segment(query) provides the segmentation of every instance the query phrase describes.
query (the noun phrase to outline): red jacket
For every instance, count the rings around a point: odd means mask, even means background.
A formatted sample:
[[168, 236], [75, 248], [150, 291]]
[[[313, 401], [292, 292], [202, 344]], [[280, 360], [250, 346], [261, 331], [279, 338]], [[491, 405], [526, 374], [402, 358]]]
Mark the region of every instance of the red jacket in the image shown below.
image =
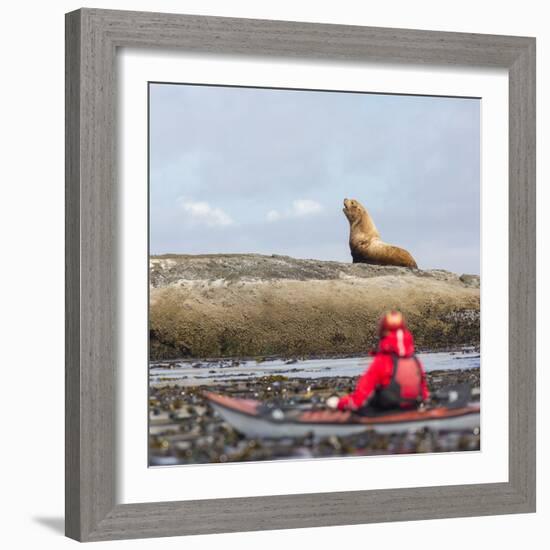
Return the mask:
[[[338, 405], [338, 410], [356, 410], [367, 404], [374, 395], [377, 389], [385, 388], [390, 384], [392, 377], [394, 364], [393, 360], [395, 355], [399, 358], [405, 358], [414, 356], [414, 342], [412, 334], [407, 329], [399, 329], [390, 332], [381, 339], [373, 360], [366, 372], [360, 377], [353, 392], [340, 398]], [[427, 400], [429, 395], [424, 368], [419, 361], [421, 375], [420, 386], [421, 397], [423, 401]], [[413, 388], [402, 387], [402, 393], [413, 392], [415, 395], [418, 391], [418, 384]]]

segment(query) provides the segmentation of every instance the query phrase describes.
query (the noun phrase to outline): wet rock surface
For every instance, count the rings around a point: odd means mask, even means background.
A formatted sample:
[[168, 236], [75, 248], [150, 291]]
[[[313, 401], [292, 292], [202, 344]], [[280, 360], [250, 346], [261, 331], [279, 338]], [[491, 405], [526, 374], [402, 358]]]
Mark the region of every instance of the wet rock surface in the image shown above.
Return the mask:
[[[353, 436], [324, 438], [248, 439], [237, 432], [216, 413], [202, 396], [204, 389], [235, 397], [252, 398], [269, 404], [307, 409], [322, 408], [326, 398], [334, 394], [342, 395], [352, 390], [357, 377], [288, 378], [283, 375], [271, 375], [248, 380], [228, 381], [222, 378], [207, 385], [187, 387], [176, 384], [151, 387], [149, 398], [149, 457], [151, 466], [325, 457], [460, 451], [474, 451], [480, 448], [480, 430], [464, 432], [440, 432], [425, 430], [396, 435], [383, 435], [370, 431]], [[474, 389], [472, 399], [479, 400], [480, 368], [436, 371], [426, 374], [435, 405], [440, 390], [453, 385], [467, 383]]]

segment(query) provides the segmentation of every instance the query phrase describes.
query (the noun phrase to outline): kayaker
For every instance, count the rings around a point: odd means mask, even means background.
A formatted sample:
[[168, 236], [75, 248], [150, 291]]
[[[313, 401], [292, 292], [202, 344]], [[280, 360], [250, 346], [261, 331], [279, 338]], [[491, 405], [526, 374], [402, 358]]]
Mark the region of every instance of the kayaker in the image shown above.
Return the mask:
[[379, 343], [372, 362], [367, 370], [359, 379], [353, 392], [340, 398], [334, 397], [329, 398], [326, 403], [330, 408], [336, 408], [342, 411], [349, 410], [368, 415], [393, 409], [407, 409], [416, 408], [428, 399], [429, 395], [424, 368], [421, 362], [415, 355], [414, 340], [412, 335], [407, 328], [403, 315], [397, 311], [390, 311], [381, 317], [379, 325]]

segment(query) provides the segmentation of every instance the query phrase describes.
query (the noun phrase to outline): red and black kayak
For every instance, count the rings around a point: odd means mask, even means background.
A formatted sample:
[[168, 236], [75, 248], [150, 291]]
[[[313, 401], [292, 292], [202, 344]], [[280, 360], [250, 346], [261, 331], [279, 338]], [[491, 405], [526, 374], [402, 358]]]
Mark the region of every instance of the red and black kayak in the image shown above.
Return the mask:
[[438, 407], [424, 410], [396, 411], [374, 416], [360, 416], [354, 413], [329, 410], [301, 410], [297, 409], [283, 410], [279, 408], [266, 408], [262, 402], [251, 399], [235, 398], [205, 391], [205, 396], [213, 408], [237, 431], [248, 437], [276, 438], [291, 437], [304, 437], [311, 434], [316, 437], [343, 436], [351, 435], [374, 429], [377, 433], [404, 433], [425, 428], [444, 431], [458, 431], [475, 429], [480, 423], [480, 404], [470, 404], [456, 408]]

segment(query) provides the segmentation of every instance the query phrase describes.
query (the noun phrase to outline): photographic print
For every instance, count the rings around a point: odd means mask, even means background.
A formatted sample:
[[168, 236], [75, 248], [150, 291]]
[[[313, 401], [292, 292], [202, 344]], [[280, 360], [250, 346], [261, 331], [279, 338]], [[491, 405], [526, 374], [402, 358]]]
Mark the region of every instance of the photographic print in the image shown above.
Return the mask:
[[149, 86], [149, 396], [149, 466], [469, 451], [480, 450], [480, 99], [339, 91], [266, 88], [151, 82]]

